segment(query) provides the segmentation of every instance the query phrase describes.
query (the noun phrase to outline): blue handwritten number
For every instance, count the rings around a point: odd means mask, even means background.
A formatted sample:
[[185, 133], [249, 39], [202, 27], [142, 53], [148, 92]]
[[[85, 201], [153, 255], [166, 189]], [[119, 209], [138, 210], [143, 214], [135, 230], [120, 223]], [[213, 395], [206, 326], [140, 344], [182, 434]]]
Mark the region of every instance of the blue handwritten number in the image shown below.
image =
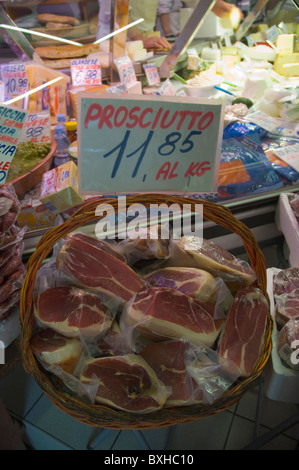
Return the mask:
[[[192, 136], [195, 135], [199, 135], [203, 132], [199, 131], [191, 131], [184, 141], [183, 141], [181, 149], [180, 150], [181, 153], [186, 153], [192, 150], [194, 146], [194, 142], [191, 139]], [[187, 145], [187, 146], [184, 150], [182, 147], [184, 146]]]
[[154, 132], [152, 131], [150, 131], [147, 138], [140, 147], [130, 154], [127, 155], [127, 159], [128, 158], [134, 155], [138, 152], [141, 151], [140, 155], [137, 162], [133, 172], [132, 175], [133, 179], [136, 176], [142, 161], [147, 150], [149, 144], [152, 138]]
[[130, 131], [126, 131], [124, 138], [121, 143], [114, 148], [109, 152], [108, 153], [103, 155], [104, 158], [106, 158], [113, 154], [113, 153], [119, 149], [119, 153], [118, 154], [112, 171], [111, 176], [112, 180], [115, 177], [122, 159], [130, 134]]
[[[181, 133], [177, 132], [172, 132], [174, 133], [171, 133], [166, 136], [165, 143], [160, 146], [159, 145], [158, 152], [159, 154], [164, 156], [168, 156], [169, 155], [175, 151], [175, 144], [179, 141], [181, 137]], [[161, 150], [165, 147], [170, 147], [170, 150], [168, 151], [163, 151]]]

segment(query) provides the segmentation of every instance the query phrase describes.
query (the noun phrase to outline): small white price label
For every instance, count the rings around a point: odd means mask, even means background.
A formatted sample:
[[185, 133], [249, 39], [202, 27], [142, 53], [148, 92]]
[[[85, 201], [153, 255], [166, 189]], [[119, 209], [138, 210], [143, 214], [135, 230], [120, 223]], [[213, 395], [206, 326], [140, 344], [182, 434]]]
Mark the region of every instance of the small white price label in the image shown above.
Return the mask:
[[161, 95], [174, 96], [176, 95], [176, 92], [174, 87], [169, 79], [166, 79], [163, 83], [161, 87], [160, 92]]
[[143, 64], [143, 66], [146, 76], [149, 86], [152, 86], [160, 83], [160, 77], [157, 68], [158, 67], [154, 64]]
[[101, 67], [98, 59], [91, 59], [85, 58], [87, 59], [73, 59], [71, 62], [71, 68], [72, 84], [75, 86], [82, 86], [86, 85], [91, 86], [98, 86], [102, 84]]
[[299, 172], [299, 144], [295, 144], [276, 149], [272, 151], [282, 160], [298, 172]]
[[132, 62], [129, 56], [124, 56], [114, 60], [114, 62], [117, 68], [121, 84], [122, 83], [130, 84], [137, 81], [136, 75], [134, 69]]
[[6, 64], [1, 66], [1, 72], [2, 80], [4, 84], [4, 88], [5, 98], [6, 99], [14, 95], [22, 94], [28, 91], [28, 81], [26, 69], [25, 64], [17, 62], [17, 63]]

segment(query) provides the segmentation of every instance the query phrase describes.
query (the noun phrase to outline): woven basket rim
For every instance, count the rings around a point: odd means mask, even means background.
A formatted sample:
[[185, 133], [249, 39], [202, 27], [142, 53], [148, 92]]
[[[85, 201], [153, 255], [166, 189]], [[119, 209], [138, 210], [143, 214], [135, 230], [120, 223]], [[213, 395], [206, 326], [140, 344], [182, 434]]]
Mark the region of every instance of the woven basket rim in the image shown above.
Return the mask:
[[[153, 429], [188, 422], [217, 413], [226, 409], [240, 399], [260, 376], [271, 353], [272, 343], [271, 337], [273, 328], [273, 320], [269, 310], [263, 348], [258, 362], [251, 376], [241, 379], [211, 405], [188, 405], [183, 407], [163, 408], [157, 411], [149, 413], [134, 413], [112, 409], [102, 405], [91, 405], [84, 403], [69, 393], [55, 388], [49, 375], [38, 362], [31, 349], [30, 344], [34, 322], [32, 303], [34, 286], [39, 267], [48, 256], [56, 243], [70, 233], [86, 224], [101, 219], [95, 215], [95, 208], [101, 203], [110, 204], [115, 208], [117, 207], [117, 198], [99, 197], [86, 203], [63, 223], [47, 231], [39, 241], [34, 252], [28, 261], [26, 274], [21, 293], [20, 310], [21, 338], [20, 342], [23, 364], [25, 369], [37, 382], [45, 393], [56, 406], [79, 421], [92, 426], [103, 427], [115, 429]], [[187, 197], [173, 196], [165, 194], [139, 194], [125, 197], [127, 206], [137, 202], [141, 203], [148, 207], [152, 203], [167, 203], [191, 204], [191, 208], [196, 204], [203, 204], [203, 218], [227, 228], [241, 237], [251, 265], [257, 276], [255, 286], [259, 287], [268, 300], [265, 259], [254, 236], [248, 227], [234, 217], [227, 207], [214, 203]]]

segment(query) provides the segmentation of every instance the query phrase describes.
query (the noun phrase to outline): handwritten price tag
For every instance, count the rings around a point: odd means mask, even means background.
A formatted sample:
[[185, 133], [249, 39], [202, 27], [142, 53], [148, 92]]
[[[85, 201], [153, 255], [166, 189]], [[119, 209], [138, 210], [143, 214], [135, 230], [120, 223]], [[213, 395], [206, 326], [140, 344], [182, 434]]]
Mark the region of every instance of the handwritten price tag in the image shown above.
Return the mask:
[[25, 121], [27, 113], [19, 109], [11, 107], [5, 106], [0, 106], [0, 184], [4, 184], [7, 176], [8, 169], [17, 149], [21, 132]]
[[71, 62], [71, 70], [72, 84], [75, 86], [82, 86], [86, 85], [93, 86], [97, 86], [102, 84], [101, 67], [98, 59], [91, 59], [85, 58], [87, 59], [73, 59]]
[[157, 68], [158, 67], [154, 64], [143, 64], [143, 66], [146, 76], [149, 86], [152, 86], [160, 83], [160, 77]]
[[50, 115], [49, 111], [40, 111], [40, 112], [29, 114], [28, 115], [23, 127], [20, 138], [20, 142], [26, 142], [31, 141], [36, 142], [47, 143], [51, 142], [51, 128]]
[[203, 100], [186, 97], [186, 98], [151, 96], [109, 95], [98, 96], [97, 94], [82, 92], [79, 98], [79, 133], [78, 140], [79, 150], [78, 171], [80, 193], [85, 194], [104, 194], [160, 191], [161, 192], [213, 192], [217, 189], [219, 164], [223, 127], [223, 104], [221, 100]]
[[129, 84], [136, 82], [137, 80], [133, 65], [131, 60], [128, 56], [124, 56], [114, 60], [114, 62], [117, 68], [120, 80], [120, 82], [124, 83]]
[[2, 80], [4, 84], [5, 94], [5, 100], [14, 95], [22, 94], [28, 91], [28, 81], [26, 69], [25, 64], [21, 63], [14, 63], [10, 64], [6, 64], [1, 66], [1, 72]]

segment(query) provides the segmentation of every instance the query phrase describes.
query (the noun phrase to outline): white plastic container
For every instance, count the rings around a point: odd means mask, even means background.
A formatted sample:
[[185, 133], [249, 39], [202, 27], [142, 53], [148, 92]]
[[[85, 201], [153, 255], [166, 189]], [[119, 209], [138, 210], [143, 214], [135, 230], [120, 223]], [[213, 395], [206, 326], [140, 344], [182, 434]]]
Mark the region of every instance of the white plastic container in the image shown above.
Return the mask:
[[267, 290], [270, 300], [270, 312], [274, 320], [274, 328], [272, 334], [272, 351], [268, 362], [264, 370], [266, 389], [266, 395], [273, 400], [291, 403], [299, 403], [299, 371], [294, 370], [285, 366], [282, 362], [277, 350], [278, 332], [275, 320], [275, 308], [273, 290], [273, 276], [281, 270], [274, 268], [269, 268], [267, 271]]
[[289, 262], [292, 267], [299, 266], [299, 225], [293, 210], [289, 202], [289, 197], [293, 193], [282, 193], [279, 198], [278, 204], [276, 208], [275, 220], [277, 228], [283, 233], [286, 242], [290, 252], [289, 257]]

